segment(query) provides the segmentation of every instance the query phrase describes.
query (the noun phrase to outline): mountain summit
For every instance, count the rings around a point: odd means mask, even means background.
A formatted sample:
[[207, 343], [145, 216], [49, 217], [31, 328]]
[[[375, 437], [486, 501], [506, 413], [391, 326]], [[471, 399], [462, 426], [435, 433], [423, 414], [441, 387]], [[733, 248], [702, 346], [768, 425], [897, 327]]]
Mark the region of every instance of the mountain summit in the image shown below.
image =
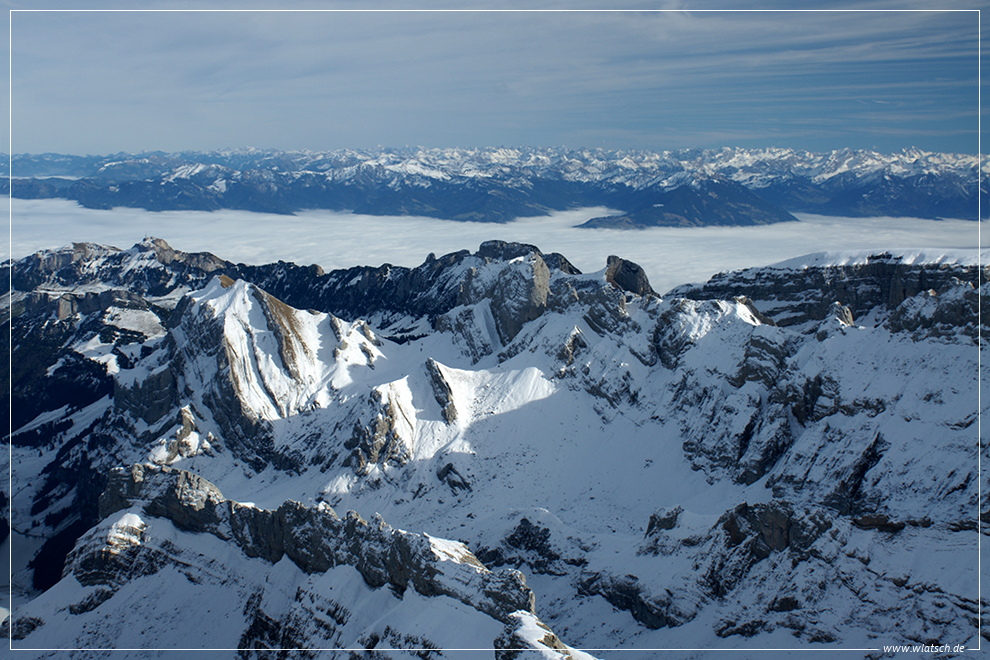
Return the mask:
[[417, 268], [363, 267], [328, 272], [291, 264], [237, 265], [210, 254], [179, 252], [157, 238], [126, 249], [79, 243], [9, 263], [14, 286], [5, 309], [12, 359], [12, 521], [14, 609], [4, 626], [17, 648], [216, 648], [231, 657], [259, 657], [268, 649], [405, 649], [408, 654], [449, 657], [448, 649], [485, 648], [501, 659], [532, 649], [551, 657], [587, 657], [575, 648], [719, 648], [795, 648], [863, 649], [922, 640], [967, 640], [977, 633], [977, 519], [990, 513], [979, 493], [976, 392], [988, 300], [987, 270], [963, 259], [884, 252], [817, 256], [730, 274], [658, 297], [637, 265], [615, 256], [594, 273], [580, 273], [563, 256], [500, 240], [427, 260]]

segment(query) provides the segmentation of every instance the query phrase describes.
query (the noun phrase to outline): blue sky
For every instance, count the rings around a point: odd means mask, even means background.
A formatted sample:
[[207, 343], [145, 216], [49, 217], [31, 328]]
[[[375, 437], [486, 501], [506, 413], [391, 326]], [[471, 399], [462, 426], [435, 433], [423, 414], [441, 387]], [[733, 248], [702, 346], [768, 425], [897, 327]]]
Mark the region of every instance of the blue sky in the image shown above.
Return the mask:
[[[135, 12], [35, 12], [27, 1], [3, 3], [12, 13], [12, 142], [4, 148], [22, 152], [107, 153], [126, 151], [236, 148], [331, 149], [340, 147], [534, 145], [620, 149], [662, 149], [725, 146], [781, 146], [819, 151], [848, 147], [893, 151], [914, 146], [930, 151], [977, 152], [977, 12], [899, 11], [931, 3], [818, 3], [834, 11], [790, 12], [706, 11], [713, 3], [679, 2], [625, 5], [672, 9], [664, 12]], [[95, 5], [65, 0], [44, 6], [68, 9], [128, 7], [134, 4], [110, 1]], [[784, 3], [725, 3], [719, 9], [775, 9]], [[367, 3], [302, 3], [292, 7], [367, 7]], [[604, 5], [575, 2], [527, 6], [550, 8], [591, 8]], [[203, 4], [159, 2], [141, 6], [180, 9]], [[452, 9], [462, 6], [449, 1], [424, 6]], [[236, 7], [265, 7], [266, 3], [241, 2]], [[498, 1], [491, 8], [520, 6]]]

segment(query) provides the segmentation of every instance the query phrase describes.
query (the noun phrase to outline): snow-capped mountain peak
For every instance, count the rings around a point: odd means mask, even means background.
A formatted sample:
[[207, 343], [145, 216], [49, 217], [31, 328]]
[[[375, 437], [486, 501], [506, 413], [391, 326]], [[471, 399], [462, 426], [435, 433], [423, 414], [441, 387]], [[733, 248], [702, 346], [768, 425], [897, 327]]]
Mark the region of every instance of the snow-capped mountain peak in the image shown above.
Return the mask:
[[20, 596], [6, 629], [17, 642], [49, 648], [171, 644], [172, 627], [134, 633], [133, 622], [174, 610], [190, 645], [207, 645], [211, 632], [225, 648], [399, 648], [439, 654], [450, 648], [534, 649], [554, 657], [582, 657], [572, 648], [666, 648], [687, 635], [698, 648], [806, 648], [873, 648], [889, 642], [892, 629], [909, 639], [964, 639], [977, 628], [971, 556], [979, 531], [972, 511], [989, 509], [978, 496], [972, 437], [979, 411], [970, 394], [984, 377], [976, 368], [988, 290], [986, 269], [960, 256], [924, 252], [818, 255], [712, 278], [659, 297], [636, 264], [612, 256], [599, 272], [581, 275], [563, 256], [496, 240], [408, 268], [386, 266], [327, 272], [291, 264], [235, 265], [212, 255], [181, 253], [155, 238], [127, 250], [78, 245], [29, 257], [13, 265], [18, 278], [9, 313], [15, 363], [26, 367], [13, 383], [13, 542], [29, 549], [12, 569]]

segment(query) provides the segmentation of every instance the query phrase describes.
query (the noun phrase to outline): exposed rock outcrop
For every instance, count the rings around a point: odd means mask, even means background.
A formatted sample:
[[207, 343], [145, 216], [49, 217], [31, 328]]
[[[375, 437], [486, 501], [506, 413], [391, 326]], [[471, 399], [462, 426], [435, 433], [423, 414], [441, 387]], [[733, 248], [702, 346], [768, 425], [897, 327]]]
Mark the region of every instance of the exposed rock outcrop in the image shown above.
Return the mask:
[[[314, 643], [332, 647], [337, 636], [380, 649], [392, 643], [434, 655], [438, 632], [389, 627], [430, 597], [440, 612], [481, 613], [488, 640], [503, 632], [502, 654], [517, 648], [566, 653], [539, 625], [514, 615], [532, 610], [527, 589], [513, 572], [488, 572], [476, 564], [525, 570], [546, 590], [553, 626], [567, 637], [590, 621], [627, 621], [582, 633], [579, 643], [610, 644], [627, 637], [654, 642], [686, 623], [712, 637], [770, 639], [793, 634], [801, 644], [860, 639], [879, 644], [895, 628], [913, 635], [958, 636], [980, 605], [958, 588], [973, 572], [911, 570], [899, 553], [956, 562], [978, 526], [972, 442], [979, 414], [970, 395], [982, 381], [973, 344], [990, 292], [973, 266], [935, 268], [945, 285], [901, 298], [931, 265], [908, 266], [881, 255], [862, 267], [773, 268], [714, 279], [753, 286], [726, 300], [654, 297], [629, 263], [612, 259], [607, 276], [572, 276], [565, 262], [526, 245], [492, 242], [477, 250], [430, 258], [415, 270], [388, 266], [328, 272], [285, 264], [224, 268], [208, 259], [188, 271], [160, 245], [120, 252], [92, 247], [43, 258], [67, 262], [44, 276], [53, 287], [81, 278], [61, 320], [49, 294], [16, 292], [11, 306], [14, 465], [34, 476], [14, 498], [12, 530], [49, 536], [31, 565], [39, 591], [60, 581], [63, 560], [79, 538], [59, 590], [76, 590], [70, 603], [44, 601], [7, 629], [34, 641], [57, 636], [51, 621], [82, 621], [111, 645], [116, 633], [98, 624], [123, 588], [143, 589], [174, 576], [243, 605], [244, 627], [233, 638], [245, 655]], [[141, 269], [162, 270], [175, 288], [169, 299], [85, 298], [103, 285], [85, 278], [102, 269], [108, 279], [149, 290]], [[378, 511], [459, 542], [408, 533], [322, 505], [270, 504], [274, 495]], [[103, 504], [114, 516], [98, 522], [96, 501], [108, 466], [145, 460], [189, 470], [145, 466], [115, 476]], [[244, 279], [248, 272], [280, 288], [313, 312], [296, 309]], [[267, 500], [264, 508], [233, 502], [195, 472], [248, 499]], [[813, 291], [825, 277], [846, 277], [845, 289], [829, 280], [834, 300]], [[366, 321], [327, 312], [359, 308], [372, 314]], [[178, 297], [215, 265], [206, 288]], [[407, 608], [394, 620], [379, 612], [381, 604]]]
[[693, 618], [696, 612], [689, 610], [685, 611], [680, 608], [669, 591], [657, 594], [649, 593], [639, 582], [638, 578], [633, 575], [618, 577], [609, 575], [594, 574], [582, 580], [578, 586], [579, 593], [589, 595], [596, 594], [601, 596], [618, 609], [628, 611], [636, 621], [651, 629], [680, 626]]
[[377, 465], [403, 465], [409, 460], [411, 449], [409, 437], [410, 433], [410, 422], [404, 418], [400, 403], [394, 401], [388, 390], [374, 389], [369, 396], [364, 415], [354, 423], [350, 437], [342, 446], [351, 452], [344, 462], [360, 474], [366, 474]]
[[444, 374], [444, 368], [434, 358], [429, 358], [426, 362], [426, 368], [430, 378], [430, 382], [434, 396], [441, 409], [443, 418], [448, 424], [454, 423], [457, 419], [457, 409], [453, 399], [453, 392], [450, 384]]
[[680, 296], [698, 300], [731, 298], [735, 296], [747, 296], [779, 325], [808, 328], [831, 316], [833, 303], [839, 303], [846, 308], [853, 319], [865, 318], [874, 312], [886, 316], [908, 299], [931, 290], [939, 291], [953, 288], [958, 280], [978, 287], [987, 282], [987, 270], [974, 266], [960, 266], [949, 264], [923, 264], [917, 265], [901, 263], [901, 257], [888, 253], [869, 255], [864, 264], [795, 268], [754, 268], [734, 273], [719, 273], [702, 285], [684, 285], [669, 292], [667, 296]]
[[707, 585], [715, 597], [722, 597], [732, 591], [754, 564], [769, 557], [772, 553], [788, 551], [797, 556], [807, 553], [816, 540], [833, 526], [825, 512], [811, 510], [797, 511], [787, 502], [774, 500], [766, 504], [749, 505], [744, 503], [720, 517], [719, 524], [724, 532], [724, 543], [727, 551], [717, 556], [706, 575]]
[[[550, 289], [550, 271], [539, 252], [533, 251], [524, 256], [515, 257], [511, 262], [511, 267], [501, 267], [497, 275], [489, 269], [471, 269], [457, 302], [462, 305], [476, 304], [484, 300], [490, 300], [490, 307], [496, 330], [503, 345], [510, 344], [525, 324], [539, 317], [546, 308]], [[493, 251], [484, 249], [491, 244], [485, 242], [478, 254], [483, 256]], [[499, 256], [505, 256], [504, 249], [494, 253]]]
[[114, 405], [119, 410], [128, 412], [150, 424], [157, 422], [164, 416], [174, 411], [179, 400], [175, 378], [172, 369], [169, 365], [164, 365], [151, 372], [142, 380], [127, 382], [120, 379], [114, 379]]
[[644, 270], [637, 264], [611, 254], [607, 259], [605, 278], [607, 282], [625, 291], [639, 295], [655, 295]]
[[891, 331], [908, 333], [916, 339], [931, 338], [950, 340], [963, 336], [975, 341], [980, 333], [979, 322], [983, 318], [982, 334], [986, 335], [990, 325], [990, 285], [982, 284], [979, 292], [971, 282], [964, 282], [954, 276], [938, 290], [932, 289], [921, 291], [906, 299], [895, 308], [885, 323]]
[[[249, 557], [259, 557], [273, 563], [286, 556], [306, 573], [319, 573], [341, 564], [355, 567], [373, 588], [389, 585], [400, 593], [410, 587], [424, 596], [447, 595], [505, 623], [512, 622], [511, 614], [518, 611], [534, 612], [535, 598], [520, 572], [512, 570], [489, 571], [464, 545], [394, 529], [378, 518], [368, 523], [352, 511], [342, 520], [327, 504], [309, 507], [288, 500], [276, 510], [257, 509], [225, 499], [216, 486], [186, 471], [140, 464], [113, 472], [100, 504], [104, 517], [133, 506], [148, 516], [166, 518], [185, 531], [205, 533], [231, 541]], [[93, 566], [108, 556], [107, 551], [84, 543], [70, 558], [71, 570], [95, 574]], [[108, 574], [117, 569], [106, 567]]]

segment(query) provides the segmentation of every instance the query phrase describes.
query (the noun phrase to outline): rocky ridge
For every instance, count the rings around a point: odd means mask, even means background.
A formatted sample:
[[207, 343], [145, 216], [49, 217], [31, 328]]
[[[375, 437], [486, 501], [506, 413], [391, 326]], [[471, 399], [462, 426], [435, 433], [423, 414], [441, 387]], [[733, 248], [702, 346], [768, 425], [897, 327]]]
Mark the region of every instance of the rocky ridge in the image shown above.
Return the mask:
[[[312, 508], [290, 501], [271, 511], [227, 500], [216, 487], [194, 474], [165, 467], [136, 465], [113, 471], [100, 502], [103, 523], [83, 536], [67, 560], [65, 578], [79, 584], [78, 601], [60, 607], [50, 622], [40, 617], [23, 617], [13, 631], [13, 640], [28, 647], [40, 639], [44, 645], [70, 645], [53, 627], [59, 627], [59, 611], [72, 628], [103, 621], [102, 613], [133, 583], [176, 572], [199, 594], [200, 605], [184, 604], [212, 628], [211, 648], [226, 645], [245, 658], [269, 648], [374, 648], [377, 641], [444, 658], [445, 639], [425, 636], [399, 622], [407, 588], [428, 599], [451, 599], [467, 607], [462, 624], [485, 628], [504, 627], [499, 637], [489, 642], [509, 654], [542, 647], [540, 640], [517, 634], [521, 621], [545, 630], [544, 639], [553, 640], [552, 658], [585, 658], [560, 642], [534, 614], [534, 595], [519, 572], [510, 570], [489, 571], [461, 544], [394, 529], [378, 518], [368, 523], [352, 511], [343, 520], [325, 503]], [[274, 567], [286, 557], [298, 570], [291, 612], [268, 612], [266, 602], [278, 598], [273, 584], [252, 584], [236, 554], [210, 558], [182, 546], [183, 539], [192, 539], [206, 534]], [[388, 594], [379, 598], [392, 612], [391, 625], [366, 627], [351, 605], [304, 576], [348, 575], [353, 570], [372, 591], [387, 587]], [[222, 606], [214, 611], [204, 606], [232, 582], [252, 591], [242, 612], [234, 616]], [[168, 638], [145, 635], [147, 648], [168, 648]], [[471, 618], [492, 619], [492, 624], [471, 623]], [[172, 599], [164, 592], [160, 599], [173, 608]], [[192, 546], [202, 548], [202, 540], [189, 541]], [[304, 657], [316, 657], [316, 652], [303, 652]]]
[[[370, 268], [326, 273], [289, 264], [250, 267], [174, 251], [151, 239], [127, 251], [80, 245], [13, 264], [32, 288], [15, 291], [8, 318], [20, 346], [38, 346], [14, 383], [14, 396], [25, 402], [12, 437], [17, 477], [30, 483], [14, 500], [15, 541], [34, 535], [47, 539], [18, 575], [35, 577], [29, 607], [11, 625], [25, 639], [53, 634], [48, 600], [72, 591], [78, 558], [110, 538], [140, 537], [134, 525], [112, 522], [120, 512], [171, 530], [165, 554], [147, 562], [148, 575], [107, 568], [118, 588], [105, 597], [71, 594], [80, 616], [119, 618], [127, 583], [149, 585], [201, 543], [266, 562], [259, 575], [281, 569], [283, 556], [303, 575], [342, 565], [354, 567], [366, 586], [411, 585], [418, 598], [434, 599], [427, 563], [404, 577], [380, 569], [398, 531], [382, 523], [337, 518], [330, 510], [378, 511], [403, 526], [458, 540], [472, 572], [507, 566], [526, 572], [540, 601], [540, 618], [468, 599], [499, 626], [484, 642], [507, 653], [521, 636], [552, 650], [570, 645], [663, 647], [673, 629], [709, 645], [758, 646], [785, 633], [798, 644], [877, 645], [898, 628], [908, 640], [960, 638], [975, 627], [976, 598], [964, 589], [966, 560], [978, 530], [971, 514], [978, 506], [974, 454], [976, 355], [982, 348], [977, 312], [987, 299], [986, 272], [978, 267], [875, 256], [845, 265], [786, 265], [718, 276], [706, 285], [659, 298], [636, 265], [613, 257], [599, 273], [581, 275], [563, 259], [524, 245], [487, 242], [476, 252], [432, 257], [417, 269]], [[297, 605], [279, 607], [249, 584], [232, 597], [243, 606], [247, 644], [321, 644]], [[352, 635], [364, 645], [411, 635], [405, 609], [389, 629]], [[499, 583], [491, 597], [517, 603], [513, 585]], [[60, 311], [57, 300], [88, 295], [93, 302]], [[292, 621], [299, 638], [279, 640], [274, 631]], [[904, 559], [918, 551], [936, 558], [925, 568]], [[306, 589], [299, 602], [318, 602], [322, 592]], [[338, 539], [344, 545], [314, 546], [317, 537]], [[290, 304], [270, 289], [280, 288], [295, 296]], [[146, 463], [121, 473], [114, 466]]]

